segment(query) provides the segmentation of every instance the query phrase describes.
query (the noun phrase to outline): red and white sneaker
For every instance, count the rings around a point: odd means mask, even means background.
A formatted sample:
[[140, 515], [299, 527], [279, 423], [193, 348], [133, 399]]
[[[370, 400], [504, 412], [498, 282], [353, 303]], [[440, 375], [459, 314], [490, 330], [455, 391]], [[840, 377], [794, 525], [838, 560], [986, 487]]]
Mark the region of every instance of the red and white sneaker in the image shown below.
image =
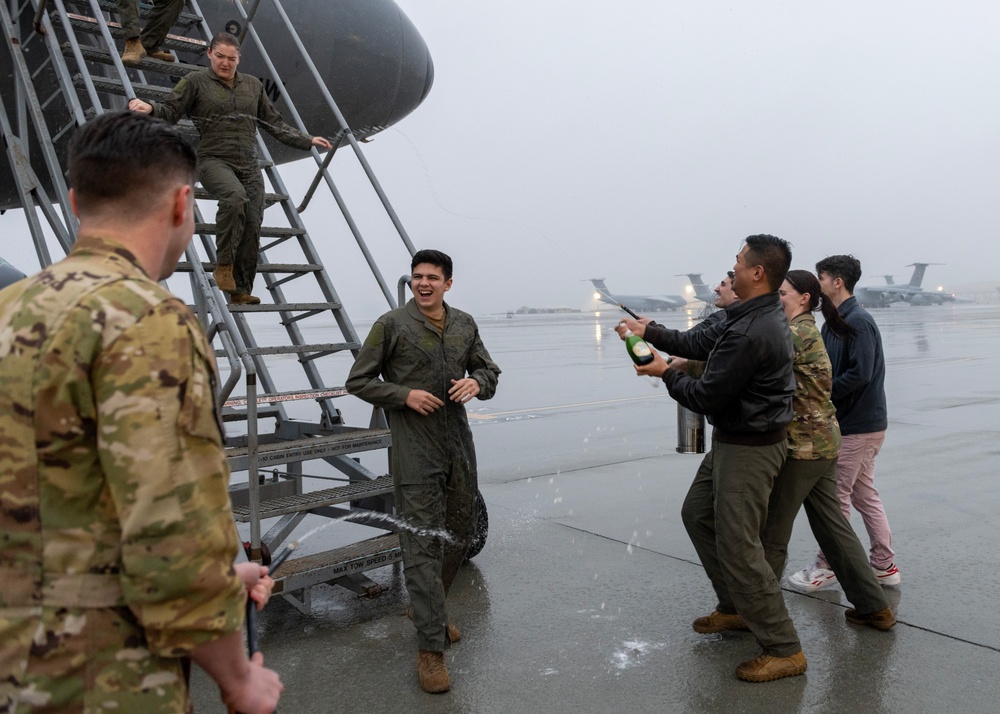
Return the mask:
[[893, 586], [901, 583], [901, 574], [893, 562], [884, 570], [873, 566], [874, 572], [879, 583], [884, 586]]
[[836, 585], [838, 581], [836, 575], [832, 570], [821, 567], [818, 562], [788, 576], [787, 582], [790, 587], [800, 592], [808, 593], [813, 592]]

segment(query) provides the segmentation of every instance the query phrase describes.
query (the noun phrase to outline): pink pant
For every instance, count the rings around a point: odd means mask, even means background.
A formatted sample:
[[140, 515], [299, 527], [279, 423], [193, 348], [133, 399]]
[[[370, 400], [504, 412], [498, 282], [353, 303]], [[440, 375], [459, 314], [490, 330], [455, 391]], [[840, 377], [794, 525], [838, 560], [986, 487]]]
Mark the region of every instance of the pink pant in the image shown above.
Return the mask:
[[[895, 554], [891, 547], [892, 537], [885, 511], [878, 492], [873, 483], [874, 461], [884, 441], [885, 431], [872, 433], [843, 436], [837, 466], [837, 493], [845, 518], [850, 519], [851, 504], [861, 515], [871, 543], [870, 562], [875, 568], [886, 570], [892, 563]], [[830, 568], [821, 551], [817, 558], [822, 567]]]

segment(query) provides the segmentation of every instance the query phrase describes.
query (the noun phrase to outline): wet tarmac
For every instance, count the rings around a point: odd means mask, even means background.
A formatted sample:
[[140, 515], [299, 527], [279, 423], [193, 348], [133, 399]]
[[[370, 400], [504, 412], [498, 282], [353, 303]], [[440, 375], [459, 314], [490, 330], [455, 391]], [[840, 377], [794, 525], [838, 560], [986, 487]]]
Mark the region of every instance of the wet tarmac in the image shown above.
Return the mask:
[[[479, 319], [484, 341], [504, 371], [496, 399], [477, 404], [473, 419], [480, 464], [480, 485], [489, 507], [491, 535], [484, 551], [463, 569], [449, 599], [449, 614], [464, 636], [446, 655], [453, 686], [451, 693], [430, 696], [420, 690], [415, 671], [416, 648], [400, 571], [392, 566], [368, 574], [389, 589], [379, 598], [362, 599], [345, 590], [324, 585], [313, 589], [312, 614], [304, 615], [277, 598], [261, 617], [261, 648], [286, 685], [280, 711], [304, 713], [348, 710], [379, 712], [1000, 712], [1000, 609], [996, 608], [999, 489], [995, 472], [1000, 464], [1000, 306], [953, 305], [876, 311], [886, 350], [890, 424], [875, 476], [889, 517], [903, 583], [888, 590], [900, 625], [886, 633], [847, 624], [843, 614], [848, 604], [840, 588], [807, 595], [784, 591], [810, 666], [806, 676], [752, 685], [737, 680], [733, 667], [760, 652], [750, 634], [696, 635], [689, 623], [714, 608], [712, 591], [680, 521], [679, 507], [701, 457], [676, 453], [676, 407], [663, 388], [635, 376], [622, 344], [610, 329], [619, 317], [613, 313]], [[817, 546], [801, 513], [789, 549], [789, 570], [811, 562]], [[198, 712], [223, 711], [204, 675], [196, 674], [194, 690]], [[670, 326], [685, 327], [689, 318], [682, 312], [656, 318]], [[329, 539], [358, 537], [363, 527], [347, 525]], [[853, 522], [866, 543], [859, 516]]]

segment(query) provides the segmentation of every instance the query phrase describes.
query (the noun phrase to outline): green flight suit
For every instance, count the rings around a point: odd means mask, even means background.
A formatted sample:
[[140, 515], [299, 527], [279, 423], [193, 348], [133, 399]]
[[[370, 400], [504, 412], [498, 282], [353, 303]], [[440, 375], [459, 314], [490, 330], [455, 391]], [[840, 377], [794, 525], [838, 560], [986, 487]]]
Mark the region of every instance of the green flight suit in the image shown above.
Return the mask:
[[147, 21], [145, 28], [140, 32], [137, 0], [116, 0], [120, 23], [126, 40], [130, 39], [139, 38], [147, 53], [159, 50], [167, 35], [184, 8], [185, 0], [153, 0], [153, 9]]
[[154, 116], [175, 124], [185, 115], [192, 119], [200, 135], [198, 150], [199, 179], [205, 189], [219, 200], [216, 218], [217, 232], [217, 263], [232, 264], [237, 291], [251, 294], [257, 270], [261, 227], [264, 211], [264, 186], [257, 149], [257, 124], [277, 140], [294, 148], [309, 151], [313, 137], [287, 124], [268, 99], [261, 80], [237, 71], [233, 88], [229, 86], [208, 67], [191, 73], [179, 81], [168, 99], [152, 104]]
[[[386, 411], [392, 434], [390, 466], [393, 475], [397, 510], [402, 518], [415, 527], [450, 531], [454, 541], [404, 531], [400, 534], [406, 579], [420, 650], [443, 651], [448, 645], [445, 599], [475, 530], [475, 500], [478, 489], [475, 449], [464, 404], [451, 401], [448, 394], [452, 381], [472, 376], [480, 386], [479, 400], [494, 396], [500, 371], [483, 345], [473, 317], [446, 305], [446, 320], [443, 334], [423, 316], [412, 299], [404, 306], [383, 315], [375, 322], [351, 370], [346, 385], [350, 393]], [[405, 406], [406, 397], [412, 389], [426, 390], [441, 399], [445, 405], [425, 416]]]
[[228, 476], [217, 409], [214, 356], [197, 321], [185, 304], [145, 274], [132, 254], [118, 244], [82, 237], [63, 261], [0, 292], [0, 711], [142, 712], [146, 714], [175, 714], [186, 710], [189, 656], [194, 649], [241, 628], [245, 589], [232, 568], [238, 545], [228, 498]]

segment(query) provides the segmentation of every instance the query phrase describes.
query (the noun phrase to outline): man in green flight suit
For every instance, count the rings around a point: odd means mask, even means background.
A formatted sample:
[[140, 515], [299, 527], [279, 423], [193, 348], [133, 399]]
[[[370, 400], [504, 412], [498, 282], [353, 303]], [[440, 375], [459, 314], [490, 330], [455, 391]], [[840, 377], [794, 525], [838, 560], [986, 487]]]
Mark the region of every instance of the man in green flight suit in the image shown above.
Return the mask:
[[234, 304], [259, 304], [260, 300], [252, 294], [257, 267], [264, 207], [264, 187], [256, 145], [258, 123], [276, 139], [294, 148], [308, 150], [313, 146], [329, 150], [333, 146], [325, 137], [309, 135], [287, 124], [274, 108], [257, 78], [236, 71], [240, 60], [239, 40], [229, 33], [221, 32], [213, 37], [207, 54], [211, 66], [191, 73], [178, 82], [168, 100], [151, 104], [138, 99], [129, 101], [129, 108], [175, 123], [186, 114], [193, 120], [200, 136], [198, 151], [199, 179], [206, 190], [219, 200], [217, 216], [217, 265], [214, 275], [218, 286]]
[[247, 587], [260, 604], [263, 568], [250, 562], [234, 566], [238, 545], [228, 498], [228, 473], [216, 403], [217, 375], [212, 351], [192, 311], [157, 282], [171, 275], [194, 230], [195, 151], [170, 124], [127, 111], [98, 116], [77, 131], [69, 146], [70, 203], [80, 222], [76, 244], [65, 259], [0, 291], [0, 711], [181, 713], [189, 709], [187, 680], [192, 659], [215, 680], [230, 711], [264, 714], [275, 708], [283, 685], [258, 655], [248, 660], [241, 633]]
[[464, 405], [472, 398], [489, 399], [494, 395], [500, 372], [481, 341], [474, 318], [444, 303], [444, 294], [452, 285], [452, 258], [437, 250], [420, 250], [411, 258], [411, 287], [414, 296], [406, 305], [384, 314], [375, 322], [350, 372], [346, 385], [350, 393], [386, 410], [392, 434], [391, 464], [397, 509], [406, 523], [419, 530], [448, 530], [450, 539], [407, 531], [400, 533], [406, 584], [411, 601], [411, 616], [418, 635], [418, 674], [423, 690], [433, 693], [449, 691], [450, 679], [444, 660], [444, 650], [461, 635], [448, 621], [445, 600], [476, 527], [475, 502], [478, 490], [475, 449]]

